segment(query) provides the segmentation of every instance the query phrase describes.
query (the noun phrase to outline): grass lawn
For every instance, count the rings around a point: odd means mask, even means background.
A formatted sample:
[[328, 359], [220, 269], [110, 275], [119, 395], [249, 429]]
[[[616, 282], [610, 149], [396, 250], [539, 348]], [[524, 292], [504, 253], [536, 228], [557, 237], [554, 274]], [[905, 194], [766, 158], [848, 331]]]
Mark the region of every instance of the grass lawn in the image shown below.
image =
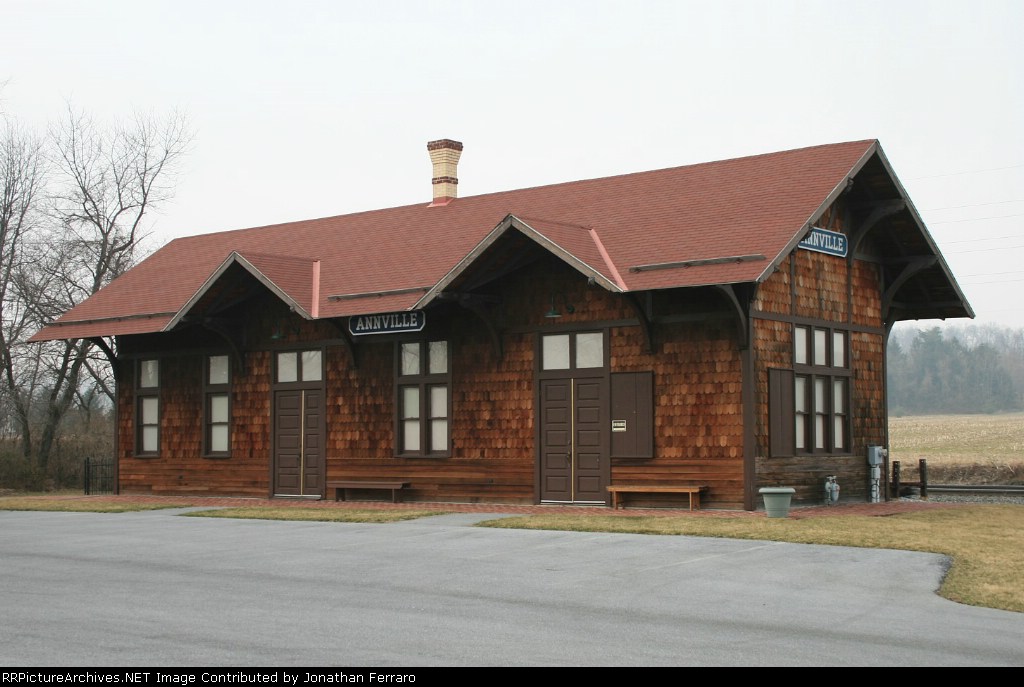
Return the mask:
[[120, 502], [93, 497], [73, 497], [58, 499], [49, 496], [22, 496], [0, 497], [0, 510], [21, 511], [85, 512], [108, 513], [131, 512], [185, 507], [189, 504], [180, 503], [138, 504]]
[[952, 558], [952, 566], [938, 591], [943, 597], [961, 603], [1024, 613], [1024, 506], [980, 504], [884, 517], [852, 516], [830, 516], [795, 519], [758, 518], [726, 519], [689, 517], [647, 517], [544, 515], [500, 519], [479, 524], [487, 527], [700, 536], [779, 541], [798, 543], [907, 550], [944, 554]]
[[288, 507], [280, 508], [268, 507], [240, 507], [188, 512], [181, 515], [193, 517], [230, 518], [276, 520], [317, 521], [359, 523], [384, 523], [408, 520], [446, 514], [440, 511], [428, 510], [343, 509]]
[[[182, 513], [186, 516], [198, 517], [340, 522], [363, 523], [386, 523], [446, 514], [442, 511], [434, 510], [342, 509], [293, 506], [280, 507], [264, 506], [221, 508]], [[0, 496], [0, 510], [21, 511], [83, 512], [110, 513], [128, 512], [193, 507], [195, 503], [127, 503], [101, 497], [84, 497], [79, 494]]]

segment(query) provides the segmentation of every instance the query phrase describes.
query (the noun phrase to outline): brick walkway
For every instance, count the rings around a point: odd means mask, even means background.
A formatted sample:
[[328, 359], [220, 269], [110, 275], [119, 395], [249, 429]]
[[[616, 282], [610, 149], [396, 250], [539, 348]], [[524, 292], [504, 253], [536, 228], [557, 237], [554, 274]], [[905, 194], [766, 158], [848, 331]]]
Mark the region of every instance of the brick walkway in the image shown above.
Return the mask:
[[[469, 512], [529, 515], [538, 514], [562, 514], [612, 516], [680, 516], [726, 518], [766, 517], [764, 510], [756, 511], [705, 509], [697, 511], [665, 508], [628, 508], [615, 510], [598, 506], [486, 504], [412, 502], [395, 504], [378, 501], [351, 501], [338, 502], [330, 500], [236, 498], [189, 496], [106, 495], [56, 495], [39, 498], [67, 501], [99, 500], [137, 504], [171, 504], [193, 507], [297, 507], [339, 509], [434, 510], [441, 512]], [[788, 514], [791, 519], [811, 517], [848, 515], [865, 516], [887, 516], [924, 510], [961, 507], [965, 504], [931, 502], [927, 501], [900, 499], [881, 503], [857, 503], [808, 506], [794, 505]]]

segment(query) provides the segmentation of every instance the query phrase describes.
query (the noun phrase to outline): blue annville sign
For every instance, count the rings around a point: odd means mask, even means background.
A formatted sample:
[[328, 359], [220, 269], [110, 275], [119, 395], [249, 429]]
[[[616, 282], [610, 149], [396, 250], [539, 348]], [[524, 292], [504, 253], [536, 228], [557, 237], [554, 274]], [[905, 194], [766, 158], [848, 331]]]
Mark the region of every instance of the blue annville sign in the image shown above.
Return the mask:
[[349, 330], [352, 335], [384, 334], [406, 332], [418, 332], [424, 328], [426, 319], [425, 312], [421, 310], [353, 316], [349, 318]]
[[846, 236], [841, 233], [815, 227], [811, 229], [811, 232], [799, 243], [799, 247], [809, 250], [824, 253], [841, 257], [846, 257], [848, 252], [848, 240]]

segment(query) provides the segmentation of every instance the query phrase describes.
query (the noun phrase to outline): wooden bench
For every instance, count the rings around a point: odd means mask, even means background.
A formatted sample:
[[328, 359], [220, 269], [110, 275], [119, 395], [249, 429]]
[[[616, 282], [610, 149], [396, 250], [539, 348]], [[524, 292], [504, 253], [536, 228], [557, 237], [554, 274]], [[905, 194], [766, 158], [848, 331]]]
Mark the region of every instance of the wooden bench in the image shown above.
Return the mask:
[[345, 501], [346, 491], [352, 489], [385, 490], [390, 490], [392, 493], [392, 503], [399, 503], [399, 491], [410, 486], [410, 481], [392, 480], [343, 480], [339, 481], [328, 481], [326, 484], [328, 490], [335, 489], [335, 501]]
[[708, 485], [611, 485], [606, 488], [612, 496], [612, 509], [618, 509], [620, 500], [620, 495], [626, 493], [684, 493], [689, 495], [689, 510], [700, 510], [700, 494], [708, 489]]

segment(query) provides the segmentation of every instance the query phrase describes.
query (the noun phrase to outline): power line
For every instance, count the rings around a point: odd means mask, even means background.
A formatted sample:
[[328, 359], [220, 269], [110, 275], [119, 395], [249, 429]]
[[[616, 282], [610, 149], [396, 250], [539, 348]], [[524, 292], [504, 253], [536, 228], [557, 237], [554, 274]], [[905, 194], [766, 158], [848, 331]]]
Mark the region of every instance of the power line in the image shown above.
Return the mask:
[[943, 239], [942, 243], [945, 245], [963, 243], [976, 243], [980, 241], [1005, 240], [1021, 238], [1019, 235], [1008, 235], [1010, 236], [988, 237], [982, 237], [970, 239], [965, 239], [949, 241]]
[[959, 275], [963, 278], [997, 276], [1001, 275], [1020, 274], [1022, 273], [1019, 271], [1006, 271], [1008, 272], [988, 273], [979, 273], [973, 274]]
[[907, 181], [913, 181], [927, 179], [931, 179], [962, 175], [983, 173], [995, 171], [1002, 171], [1024, 167], [1024, 164], [1017, 164], [1008, 166], [966, 171], [961, 171], [934, 175], [918, 177], [907, 179]]
[[1001, 201], [995, 201], [984, 203], [971, 204], [924, 209], [920, 212], [926, 212], [941, 211], [953, 209], [958, 209], [1005, 204], [1018, 203], [1024, 202], [1024, 200], [1005, 200]]
[[1010, 218], [1024, 216], [1024, 213], [1016, 213], [1007, 215], [963, 219], [955, 220], [933, 221], [926, 223], [930, 225], [950, 223], [958, 223], [978, 221], [997, 219]]
[[1019, 279], [999, 280], [977, 282], [965, 281], [961, 281], [962, 284], [967, 285], [980, 285], [1001, 284], [1021, 282], [1024, 282], [1024, 278]]
[[998, 246], [996, 247], [962, 251], [947, 251], [948, 254], [956, 255], [981, 252], [1004, 251], [1020, 249], [1024, 249], [1024, 246]]

